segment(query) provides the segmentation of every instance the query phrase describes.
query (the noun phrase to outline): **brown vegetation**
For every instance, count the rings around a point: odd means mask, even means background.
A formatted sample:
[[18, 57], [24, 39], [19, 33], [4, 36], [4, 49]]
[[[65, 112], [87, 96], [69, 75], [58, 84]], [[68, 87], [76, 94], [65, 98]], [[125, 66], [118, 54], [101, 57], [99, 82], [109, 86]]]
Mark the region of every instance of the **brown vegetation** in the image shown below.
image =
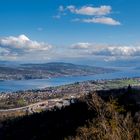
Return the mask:
[[77, 130], [77, 134], [74, 138], [70, 138], [70, 139], [75, 140], [139, 140], [140, 138], [140, 114], [137, 113], [133, 118], [131, 115], [131, 113], [127, 113], [123, 108], [124, 107], [119, 106], [117, 102], [116, 101], [111, 99], [109, 102], [107, 102], [103, 101], [100, 97], [95, 94], [93, 94], [92, 97], [88, 102], [90, 109], [92, 109], [96, 111], [97, 118], [93, 118], [93, 120], [87, 123], [86, 126], [82, 127], [79, 127]]
[[127, 89], [123, 89], [103, 91], [98, 91], [98, 92], [86, 95], [77, 100], [69, 106], [64, 107], [60, 108], [55, 108], [52, 110], [25, 116], [5, 121], [0, 124], [0, 138], [3, 140], [63, 140], [140, 140], [140, 107], [139, 103], [140, 99], [140, 90], [137, 90], [129, 88]]

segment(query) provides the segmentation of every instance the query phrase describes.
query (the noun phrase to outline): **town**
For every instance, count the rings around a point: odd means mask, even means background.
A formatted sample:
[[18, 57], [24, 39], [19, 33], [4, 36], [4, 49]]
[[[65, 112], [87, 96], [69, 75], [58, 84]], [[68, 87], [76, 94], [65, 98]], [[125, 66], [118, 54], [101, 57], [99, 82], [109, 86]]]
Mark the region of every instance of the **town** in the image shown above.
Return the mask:
[[56, 108], [54, 107], [60, 108], [63, 106], [71, 105], [70, 104], [75, 102], [75, 100], [91, 92], [95, 91], [106, 90], [114, 89], [127, 88], [129, 84], [130, 85], [136, 88], [140, 88], [140, 78], [132, 78], [134, 79], [128, 78], [123, 78], [125, 79], [107, 80], [100, 80], [92, 81], [78, 82], [73, 84], [61, 86], [53, 87], [49, 87], [42, 89], [30, 90], [24, 91], [20, 91], [8, 93], [4, 93], [4, 92], [0, 94], [0, 113], [1, 119], [5, 118], [20, 116], [30, 114], [37, 112], [41, 112], [45, 110], [48, 110]]

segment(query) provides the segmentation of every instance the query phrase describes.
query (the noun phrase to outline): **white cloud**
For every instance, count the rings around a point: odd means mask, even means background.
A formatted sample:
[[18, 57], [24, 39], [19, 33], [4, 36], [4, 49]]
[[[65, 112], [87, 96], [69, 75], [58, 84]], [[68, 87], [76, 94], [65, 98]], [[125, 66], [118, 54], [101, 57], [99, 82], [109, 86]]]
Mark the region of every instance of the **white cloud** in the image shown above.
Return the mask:
[[9, 51], [3, 48], [0, 48], [0, 55], [8, 55], [9, 53]]
[[[108, 16], [110, 15], [109, 14], [113, 13], [112, 12], [112, 7], [108, 5], [102, 5], [98, 7], [90, 6], [83, 6], [79, 8], [77, 8], [77, 7], [73, 5], [71, 5], [64, 7], [65, 6], [60, 6], [59, 8], [59, 12], [61, 12], [57, 15], [67, 14], [65, 12], [69, 11], [74, 14], [79, 15], [83, 15], [84, 17], [85, 18], [79, 17], [75, 17], [77, 18], [70, 20], [74, 22], [75, 22], [79, 21], [80, 23], [80, 21], [86, 23], [96, 23], [110, 25], [121, 25], [121, 23], [113, 18]], [[58, 18], [60, 18], [59, 15]], [[90, 19], [89, 17], [90, 15]], [[57, 16], [56, 17], [57, 19]]]
[[89, 23], [98, 23], [110, 25], [121, 25], [121, 23], [120, 22], [113, 19], [114, 18], [106, 17], [92, 17], [94, 18], [84, 19], [83, 18], [82, 22]]
[[14, 49], [28, 51], [33, 51], [40, 50], [44, 51], [42, 50], [47, 50], [51, 48], [51, 45], [47, 44], [43, 42], [39, 42], [30, 40], [27, 36], [23, 35], [21, 35], [17, 37], [12, 36], [3, 38], [0, 39], [0, 46], [1, 48]]
[[[42, 52], [45, 56], [45, 52], [47, 55], [47, 53], [52, 47], [52, 46], [48, 44], [43, 42], [39, 42], [30, 40], [27, 36], [23, 35], [19, 35], [18, 37], [11, 36], [2, 38], [0, 38], [0, 58], [2, 57], [6, 59], [14, 57], [12, 58], [14, 58], [25, 57], [23, 56], [29, 55], [30, 57], [34, 54], [36, 54], [36, 58], [39, 54], [42, 54]], [[26, 59], [30, 59], [29, 57]]]
[[110, 14], [112, 9], [111, 6], [107, 6], [105, 5], [98, 7], [88, 6], [84, 6], [80, 8], [79, 9], [72, 5], [69, 6], [68, 5], [66, 9], [73, 13], [82, 15], [97, 16], [101, 16]]
[[112, 45], [97, 44], [83, 43], [76, 43], [78, 44], [74, 44], [70, 47], [73, 49], [77, 50], [79, 54], [80, 51], [83, 54], [88, 55], [103, 56], [111, 56], [109, 57], [115, 56], [112, 58], [120, 56], [123, 57], [127, 57], [140, 56], [140, 46], [130, 46]]

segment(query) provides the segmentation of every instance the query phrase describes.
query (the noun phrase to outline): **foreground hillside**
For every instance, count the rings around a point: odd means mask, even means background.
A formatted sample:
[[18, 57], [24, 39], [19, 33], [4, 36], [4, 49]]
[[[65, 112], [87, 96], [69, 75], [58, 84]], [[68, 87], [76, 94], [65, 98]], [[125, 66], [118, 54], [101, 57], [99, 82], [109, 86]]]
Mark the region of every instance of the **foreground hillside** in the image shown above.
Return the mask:
[[30, 79], [42, 79], [55, 77], [68, 76], [74, 76], [87, 75], [91, 75], [105, 73], [113, 72], [115, 71], [114, 69], [110, 69], [98, 67], [87, 66], [81, 65], [77, 65], [69, 63], [57, 63], [58, 62], [54, 63], [38, 64], [25, 64], [14, 66], [14, 67], [6, 65], [7, 66], [0, 66], [0, 80], [13, 80]]
[[0, 138], [3, 140], [47, 140], [64, 140], [62, 139], [69, 140], [140, 140], [140, 113], [139, 115], [140, 108], [139, 104], [140, 98], [140, 90], [132, 89], [129, 85], [128, 89], [122, 89], [103, 91], [99, 91], [95, 93], [91, 93], [80, 98], [74, 103], [69, 106], [64, 107], [60, 109], [56, 108], [50, 111], [45, 111], [41, 113], [37, 113], [32, 115], [21, 117], [12, 120], [8, 120], [1, 123], [0, 127]]

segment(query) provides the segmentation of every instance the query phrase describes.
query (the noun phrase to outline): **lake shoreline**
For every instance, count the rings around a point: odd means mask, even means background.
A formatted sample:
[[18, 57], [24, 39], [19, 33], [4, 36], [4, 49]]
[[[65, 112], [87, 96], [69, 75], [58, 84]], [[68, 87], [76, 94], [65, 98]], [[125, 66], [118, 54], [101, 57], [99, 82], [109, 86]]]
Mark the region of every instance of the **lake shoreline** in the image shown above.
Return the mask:
[[[62, 87], [69, 86], [77, 84], [86, 83], [92, 83], [96, 82], [94, 83], [102, 82], [100, 83], [104, 82], [102, 83], [110, 81], [111, 82], [112, 81], [113, 82], [117, 81], [132, 80], [139, 80], [140, 82], [140, 76], [138, 77], [131, 77], [133, 78], [126, 77], [122, 78], [108, 79], [103, 79], [89, 80], [82, 81], [78, 82], [78, 81], [73, 83], [60, 85], [52, 86], [47, 86], [40, 88], [33, 89], [21, 90], [14, 91], [8, 92], [1, 92], [0, 90], [0, 95], [3, 94], [13, 94], [25, 92], [30, 92], [43, 91], [47, 89], [52, 88], [50, 89]], [[49, 80], [47, 79], [42, 79], [45, 80]], [[35, 80], [39, 80], [41, 79], [37, 79]]]
[[26, 106], [39, 102], [45, 101], [51, 99], [55, 99], [59, 98], [63, 99], [64, 97], [68, 97], [68, 96], [72, 97], [76, 97], [80, 95], [87, 94], [91, 92], [94, 92], [102, 90], [119, 89], [125, 89], [130, 85], [135, 88], [140, 89], [140, 78], [122, 78], [124, 79], [105, 80], [92, 80], [88, 81], [78, 82], [72, 84], [64, 85], [53, 87], [48, 87], [41, 89], [26, 90], [22, 90], [15, 92], [7, 92], [0, 94], [0, 109], [9, 109], [21, 107]]

